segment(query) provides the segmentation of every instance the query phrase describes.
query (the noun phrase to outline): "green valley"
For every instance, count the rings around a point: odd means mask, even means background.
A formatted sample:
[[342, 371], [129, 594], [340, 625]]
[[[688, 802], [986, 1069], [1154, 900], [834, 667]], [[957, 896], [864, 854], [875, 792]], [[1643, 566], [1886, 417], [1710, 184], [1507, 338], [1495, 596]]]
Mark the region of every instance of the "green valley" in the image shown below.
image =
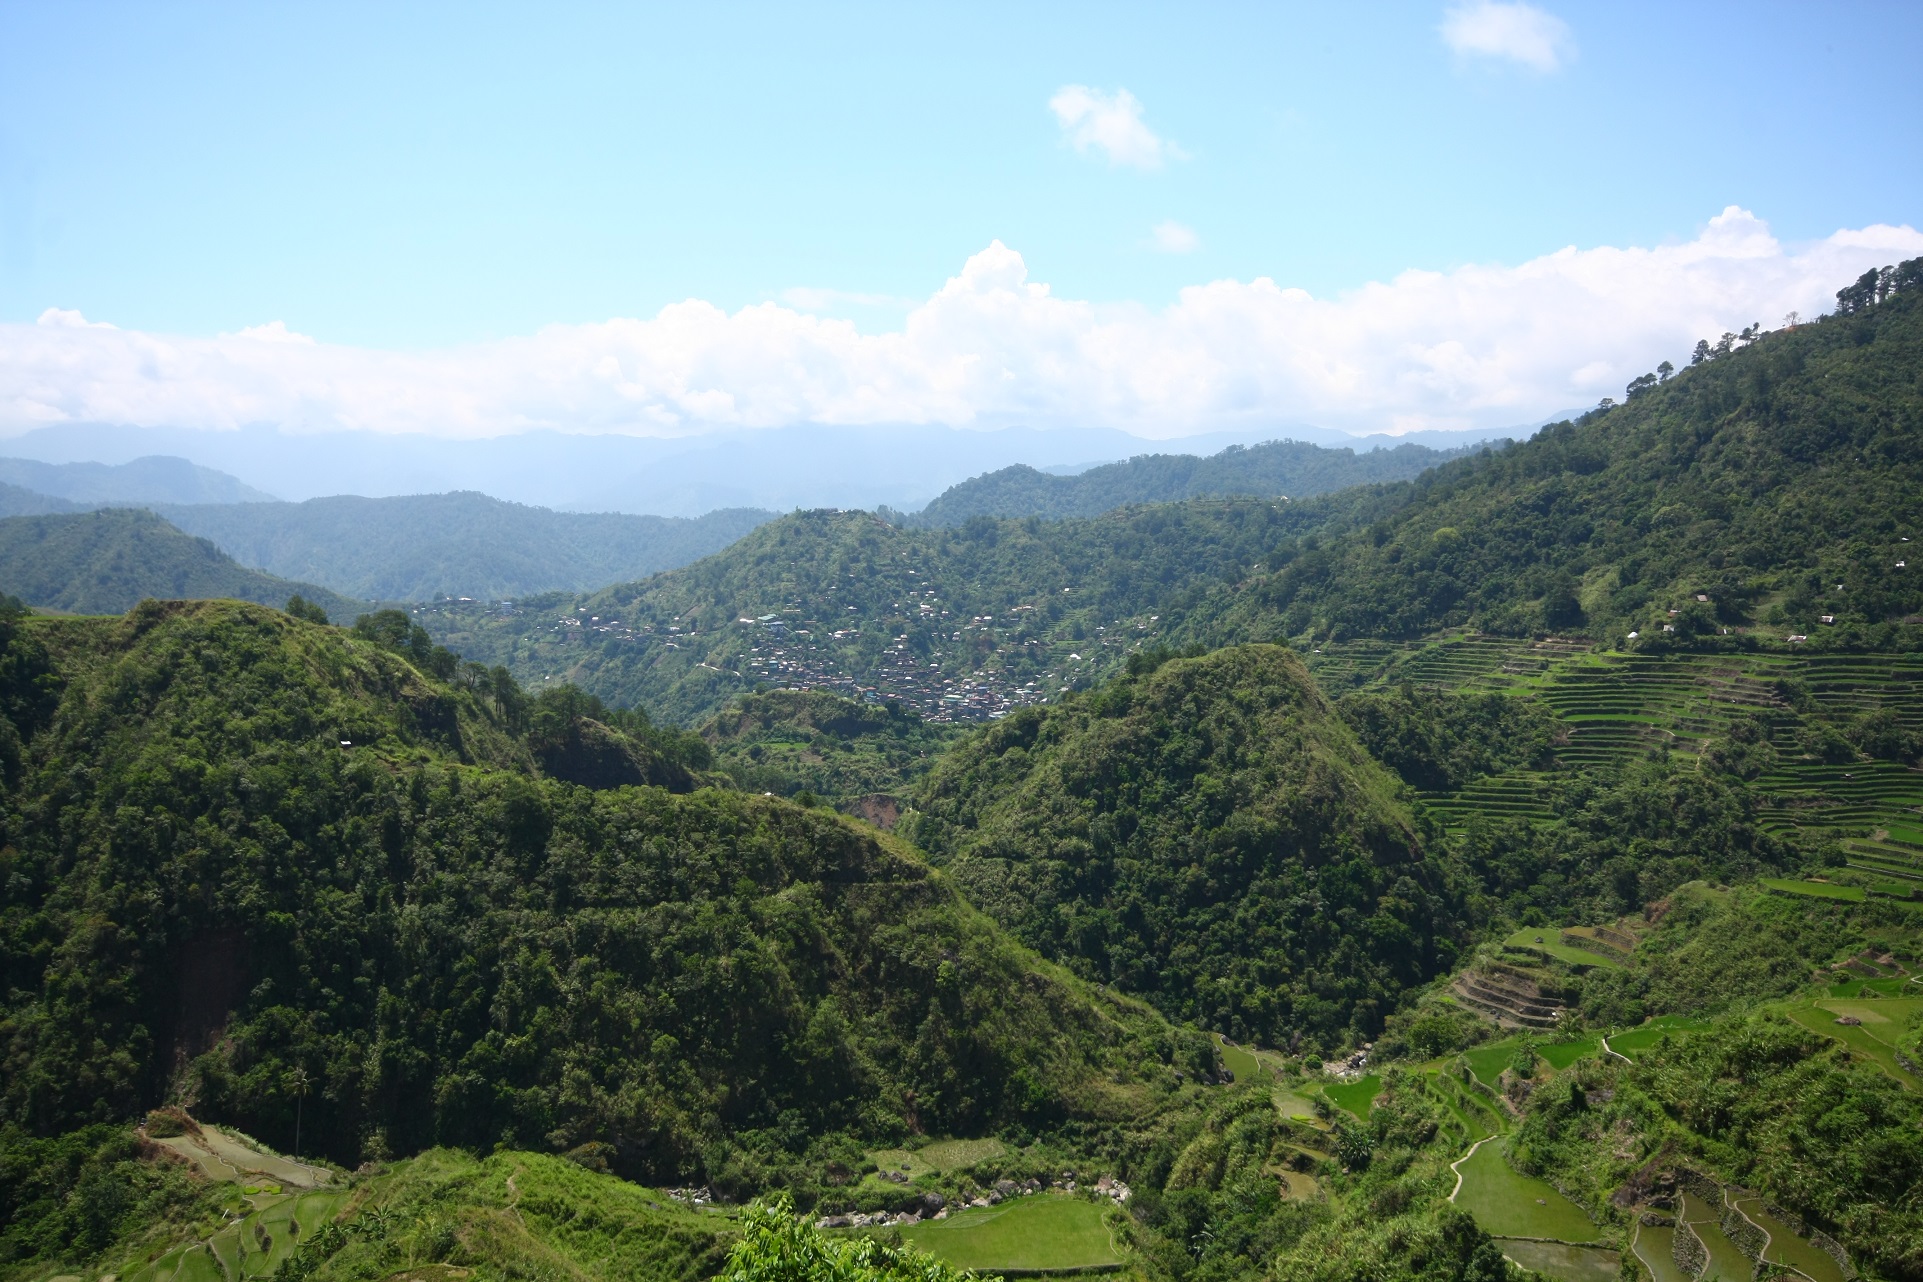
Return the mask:
[[[967, 1272], [1174, 1282], [1711, 1282], [1923, 1279], [1923, 604], [1902, 563], [1918, 511], [1922, 263], [1819, 321], [1731, 341], [1577, 421], [1401, 479], [1293, 500], [1220, 498], [918, 526], [852, 511], [796, 511], [689, 565], [589, 593], [342, 612], [339, 603], [143, 600], [118, 613], [0, 616], [0, 1282], [956, 1281]], [[145, 513], [8, 521], [32, 594], [106, 611], [180, 535]], [[139, 533], [84, 557], [52, 521]]]

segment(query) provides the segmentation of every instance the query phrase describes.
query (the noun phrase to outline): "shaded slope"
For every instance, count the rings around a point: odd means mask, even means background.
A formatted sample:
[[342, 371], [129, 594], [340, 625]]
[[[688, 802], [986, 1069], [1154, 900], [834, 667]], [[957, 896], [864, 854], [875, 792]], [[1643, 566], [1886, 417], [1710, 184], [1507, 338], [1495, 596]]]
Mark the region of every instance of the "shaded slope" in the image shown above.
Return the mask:
[[431, 681], [398, 655], [337, 631], [238, 603], [150, 603], [121, 619], [29, 619], [8, 627], [1, 694], [25, 749], [4, 807], [0, 1112], [6, 1121], [47, 1133], [176, 1098], [284, 1147], [293, 1141], [297, 1072], [305, 1072], [304, 1148], [344, 1162], [441, 1143], [596, 1149], [615, 1170], [662, 1181], [710, 1179], [746, 1187], [829, 1131], [896, 1138], [912, 1128], [967, 1133], [1135, 1108], [1129, 1074], [1159, 1056], [1139, 1039], [1162, 1027], [1140, 1006], [1096, 995], [1013, 944], [906, 848], [830, 814], [711, 788], [679, 796], [654, 787], [593, 791], [533, 776], [525, 750], [478, 695]]
[[1359, 485], [1407, 480], [1436, 465], [1482, 447], [1440, 450], [1413, 444], [1361, 452], [1280, 439], [1251, 446], [1232, 446], [1213, 456], [1150, 454], [1096, 467], [1072, 476], [1051, 475], [1021, 464], [953, 485], [908, 521], [922, 527], [954, 526], [980, 514], [1005, 519], [1036, 515], [1050, 520], [1094, 516], [1130, 504], [1171, 502], [1200, 497], [1242, 496], [1299, 498]]
[[921, 788], [911, 832], [983, 907], [1028, 942], [1090, 977], [1148, 996], [1164, 1010], [1242, 1038], [1281, 1046], [1306, 1036], [1315, 1045], [1371, 1036], [1404, 989], [1429, 978], [1453, 959], [1459, 919], [1445, 867], [1420, 849], [1393, 780], [1367, 757], [1290, 652], [1252, 645], [1173, 662], [1056, 707], [1019, 713], [952, 749]]
[[365, 605], [325, 589], [242, 568], [208, 541], [184, 533], [152, 513], [141, 509], [109, 509], [68, 515], [22, 516], [0, 519], [0, 587], [30, 604], [74, 613], [119, 614], [145, 598], [228, 598], [278, 606], [297, 593], [324, 608], [335, 621], [351, 620]]
[[502, 501], [472, 491], [382, 498], [346, 496], [312, 499], [299, 504], [254, 503], [157, 509], [184, 530], [210, 539], [242, 563], [367, 599], [417, 601], [448, 595], [496, 599], [560, 590], [590, 590], [680, 566], [724, 548], [775, 514], [754, 509], [725, 509], [694, 518], [559, 512]]
[[59, 514], [85, 510], [84, 505], [5, 482], [0, 482], [0, 517]]

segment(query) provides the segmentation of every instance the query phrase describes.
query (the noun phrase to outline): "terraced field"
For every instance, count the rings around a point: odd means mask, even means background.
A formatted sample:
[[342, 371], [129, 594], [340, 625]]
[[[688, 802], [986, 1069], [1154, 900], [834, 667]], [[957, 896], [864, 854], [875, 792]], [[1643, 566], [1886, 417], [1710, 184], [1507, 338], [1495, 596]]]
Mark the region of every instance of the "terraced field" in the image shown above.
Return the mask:
[[1007, 1274], [1102, 1272], [1119, 1268], [1123, 1261], [1100, 1207], [1089, 1201], [1063, 1194], [1046, 1194], [1006, 1201], [995, 1207], [970, 1209], [944, 1221], [926, 1221], [901, 1231], [908, 1243], [937, 1255], [959, 1268]]
[[1551, 822], [1554, 789], [1570, 773], [1614, 766], [1654, 748], [1696, 756], [1740, 718], [1763, 717], [1777, 764], [1754, 781], [1766, 830], [1808, 832], [1840, 841], [1850, 867], [1867, 876], [1871, 893], [1923, 900], [1923, 772], [1888, 760], [1826, 764], [1803, 750], [1797, 731], [1812, 720], [1888, 710], [1906, 730], [1923, 730], [1923, 654], [1810, 654], [1778, 651], [1743, 654], [1648, 654], [1602, 650], [1578, 641], [1503, 638], [1471, 633], [1444, 636], [1422, 643], [1359, 642], [1327, 645], [1307, 657], [1311, 671], [1330, 695], [1377, 683], [1406, 681], [1458, 690], [1503, 691], [1546, 703], [1568, 728], [1553, 770], [1520, 769], [1477, 780], [1454, 792], [1424, 794], [1423, 805], [1445, 828], [1461, 830], [1477, 819]]

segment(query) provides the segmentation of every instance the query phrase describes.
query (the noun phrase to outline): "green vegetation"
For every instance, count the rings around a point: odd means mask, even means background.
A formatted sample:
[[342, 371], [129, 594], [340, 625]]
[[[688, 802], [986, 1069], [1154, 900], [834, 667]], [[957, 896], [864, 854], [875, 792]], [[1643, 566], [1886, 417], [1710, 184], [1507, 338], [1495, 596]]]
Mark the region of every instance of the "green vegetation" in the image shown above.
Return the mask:
[[[849, 1282], [961, 1282], [965, 1275], [939, 1257], [912, 1248], [889, 1247], [872, 1239], [834, 1240], [791, 1215], [785, 1200], [749, 1208], [742, 1218], [742, 1234], [731, 1250], [719, 1282], [799, 1282], [826, 1279]], [[1049, 1252], [1038, 1244], [1037, 1253], [1046, 1256]]]
[[1323, 1093], [1333, 1105], [1348, 1112], [1360, 1120], [1366, 1120], [1373, 1102], [1382, 1089], [1381, 1078], [1374, 1073], [1349, 1081], [1333, 1082], [1323, 1088]]
[[1923, 1261], [1923, 1212], [1904, 1198], [1923, 1176], [1923, 1140], [1916, 1123], [1923, 1114], [1916, 1094], [1840, 1045], [1775, 1013], [1725, 1019], [1650, 1047], [1633, 1066], [1607, 1057], [1589, 1058], [1537, 1090], [1514, 1142], [1514, 1162], [1526, 1175], [1555, 1170], [1560, 1186], [1595, 1212], [1648, 1154], [1668, 1143], [1702, 1164], [1825, 1227], [1859, 1259], [1895, 1275], [1912, 1275]]
[[1866, 893], [1861, 887], [1835, 884], [1823, 881], [1791, 880], [1776, 878], [1761, 878], [1759, 884], [1781, 893], [1850, 902], [1862, 902]]
[[1582, 1244], [1599, 1240], [1596, 1226], [1584, 1212], [1548, 1182], [1517, 1173], [1503, 1155], [1499, 1139], [1483, 1141], [1455, 1167], [1463, 1181], [1453, 1200], [1474, 1215], [1479, 1225], [1495, 1236], [1550, 1238]]
[[948, 752], [920, 791], [911, 834], [979, 905], [1028, 943], [1086, 976], [1147, 996], [1165, 1011], [1242, 1039], [1277, 1045], [1369, 1037], [1402, 991], [1448, 967], [1461, 928], [1450, 869], [1421, 850], [1392, 780], [1365, 755], [1287, 650], [1254, 645], [1163, 663], [1050, 709], [1017, 713]]
[[1374, 498], [1359, 490], [1308, 501], [1299, 519], [1322, 529], [1273, 552], [1272, 571], [1201, 631], [1207, 636], [1406, 637], [1464, 625], [1517, 636], [1545, 630], [1620, 638], [1633, 629], [1656, 646], [1718, 637], [1722, 629], [1760, 625], [1780, 634], [1825, 634], [1822, 615], [1835, 642], [1899, 639], [1897, 621], [1923, 608], [1923, 578], [1894, 568], [1923, 524], [1923, 464], [1911, 426], [1923, 412], [1914, 375], [1923, 350], [1923, 274], [1912, 262], [1897, 273], [1907, 284], [1877, 306], [1760, 337], [1571, 424], [1552, 425], [1518, 446], [1439, 466]]
[[1540, 953], [1574, 967], [1615, 966], [1621, 964], [1606, 954], [1561, 943], [1560, 930], [1553, 926], [1529, 926], [1516, 931], [1503, 941], [1503, 947], [1512, 950]]
[[[1128, 1271], [1154, 1282], [1511, 1282], [1503, 1253], [1564, 1282], [1630, 1271], [1699, 1235], [1715, 1270], [1747, 1277], [1755, 1251], [1824, 1282], [1842, 1278], [1839, 1242], [1867, 1278], [1923, 1277], [1923, 910], [1923, 670], [1902, 575], [1855, 576], [1909, 537], [1918, 262], [1821, 324], [1756, 339], [1528, 445], [1311, 502], [1200, 502], [1062, 524], [973, 518], [955, 530], [898, 530], [861, 513], [796, 513], [705, 562], [585, 601], [375, 611], [338, 630], [309, 605], [143, 604], [120, 618], [35, 618], [0, 602], [0, 1277], [182, 1282], [737, 1277], [949, 1277], [956, 1267]], [[1811, 605], [1838, 617], [1792, 648], [1743, 628], [1798, 626]], [[330, 1164], [257, 1153], [241, 1129]], [[445, 644], [465, 627], [490, 667]]]
[[1609, 1049], [1628, 1059], [1636, 1060], [1674, 1034], [1702, 1027], [1705, 1021], [1679, 1016], [1652, 1017], [1638, 1027], [1626, 1032], [1613, 1033], [1608, 1036]]
[[[477, 603], [437, 602], [418, 615], [438, 640], [474, 660], [505, 666], [530, 685], [565, 676], [613, 705], [643, 705], [676, 724], [696, 725], [759, 685], [808, 685], [852, 696], [866, 689], [927, 716], [948, 715], [946, 697], [953, 694], [965, 718], [1054, 698], [1064, 687], [1084, 689], [1123, 667], [1131, 653], [1156, 647], [1191, 609], [1247, 577], [1291, 521], [1290, 505], [1277, 502], [1207, 500], [1062, 523], [981, 520], [953, 530], [909, 531], [859, 512], [797, 512], [761, 527], [715, 556], [641, 583], [616, 585], [590, 595], [534, 597], [506, 610]], [[970, 712], [958, 686], [970, 682], [1002, 703]]]
[[988, 1273], [1097, 1270], [1120, 1264], [1122, 1260], [1100, 1208], [1092, 1202], [1068, 1195], [1044, 1195], [1010, 1200], [993, 1207], [966, 1210], [944, 1221], [923, 1223], [903, 1231], [904, 1241], [939, 1257], [956, 1268]]
[[142, 1110], [173, 1090], [213, 1116], [289, 1147], [299, 1112], [305, 1149], [347, 1164], [438, 1144], [531, 1146], [575, 1152], [625, 1174], [747, 1191], [785, 1183], [820, 1188], [828, 1161], [859, 1162], [856, 1138], [1046, 1126], [1141, 1107], [1140, 1073], [1166, 1075], [1175, 1042], [1143, 1008], [1089, 989], [1016, 948], [906, 848], [827, 813], [711, 788], [678, 795], [654, 786], [593, 790], [541, 776], [540, 702], [527, 713], [532, 743], [486, 690], [439, 684], [390, 648], [254, 606], [148, 604], [122, 619], [14, 621], [1, 669], [19, 754], [19, 781], [5, 796], [4, 1036], [11, 1057], [0, 1100], [5, 1119], [42, 1135]]
[[1436, 687], [1418, 687], [1406, 679], [1397, 685], [1355, 691], [1340, 697], [1336, 708], [1375, 758], [1401, 775], [1411, 786], [1426, 790], [1458, 789], [1480, 776], [1499, 774], [1513, 766], [1546, 766], [1553, 758], [1558, 735], [1554, 714], [1539, 703], [1506, 697], [1495, 692], [1459, 693]]
[[746, 790], [793, 798], [804, 794], [891, 827], [900, 813], [901, 800], [954, 736], [955, 728], [930, 724], [900, 706], [853, 702], [823, 690], [777, 691], [742, 696], [701, 727], [700, 737], [712, 747], [714, 764]]
[[140, 1144], [128, 1128], [99, 1124], [40, 1139], [11, 1126], [0, 1130], [0, 1272], [21, 1261], [86, 1258], [130, 1237], [146, 1240], [156, 1225], [169, 1229], [212, 1212], [208, 1194], [178, 1166], [143, 1161]]
[[207, 540], [188, 536], [146, 510], [110, 509], [69, 515], [15, 516], [0, 519], [0, 586], [30, 605], [83, 614], [120, 614], [147, 597], [226, 598], [278, 605], [299, 592], [339, 621], [354, 616], [361, 604], [333, 592], [241, 567]]
[[466, 595], [485, 602], [546, 592], [586, 590], [671, 569], [721, 550], [775, 515], [755, 509], [721, 509], [696, 518], [559, 512], [495, 499], [477, 492], [378, 498], [337, 496], [292, 503], [230, 502], [155, 506], [162, 516], [186, 532], [207, 539], [238, 560], [277, 575], [319, 583], [347, 595], [373, 600], [422, 601]]
[[953, 485], [918, 513], [897, 522], [926, 528], [958, 526], [977, 516], [1012, 518], [1036, 516], [1052, 520], [1093, 517], [1127, 505], [1167, 503], [1203, 497], [1242, 496], [1299, 498], [1360, 485], [1407, 480], [1436, 465], [1481, 447], [1439, 450], [1413, 444], [1361, 452], [1279, 439], [1251, 446], [1232, 446], [1213, 456], [1144, 455], [1066, 476], [1051, 475], [1021, 464]]
[[[156, 1232], [135, 1233], [91, 1258], [133, 1282], [191, 1278], [204, 1282], [370, 1278], [456, 1279], [477, 1271], [488, 1277], [562, 1276], [612, 1281], [641, 1277], [669, 1282], [701, 1282], [730, 1264], [729, 1248], [766, 1240], [763, 1213], [723, 1214], [694, 1207], [556, 1156], [507, 1150], [484, 1159], [443, 1149], [345, 1180], [343, 1186], [310, 1192], [246, 1194], [233, 1183], [206, 1185], [200, 1217], [176, 1219]], [[73, 1265], [89, 1258], [66, 1245], [44, 1258]]]
[[54, 496], [43, 494], [0, 480], [0, 517], [29, 516], [70, 513], [85, 510], [85, 506]]

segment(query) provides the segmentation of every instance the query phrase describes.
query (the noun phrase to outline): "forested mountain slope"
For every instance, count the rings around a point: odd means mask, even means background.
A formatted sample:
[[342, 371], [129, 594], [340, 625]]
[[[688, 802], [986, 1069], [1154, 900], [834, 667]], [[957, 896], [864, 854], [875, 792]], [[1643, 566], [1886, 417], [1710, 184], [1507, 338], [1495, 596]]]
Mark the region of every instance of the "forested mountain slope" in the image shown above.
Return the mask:
[[1887, 299], [1736, 345], [1658, 383], [1654, 375], [1623, 404], [1550, 429], [1513, 448], [1443, 465], [1390, 492], [1395, 511], [1339, 511], [1353, 496], [1314, 501], [1330, 511], [1322, 537], [1276, 548], [1270, 572], [1227, 610], [1207, 635], [1225, 641], [1267, 636], [1407, 636], [1462, 623], [1500, 632], [1583, 631], [1613, 639], [1673, 627], [1683, 636], [1751, 626], [1781, 633], [1814, 634], [1830, 614], [1840, 627], [1880, 625], [1923, 610], [1923, 566], [1908, 540], [1923, 540], [1923, 259], [1903, 266]]
[[909, 831], [980, 905], [1032, 945], [1092, 978], [1149, 996], [1170, 1014], [1268, 1045], [1332, 1047], [1343, 1039], [1370, 1040], [1402, 992], [1448, 967], [1464, 937], [1463, 889], [1444, 860], [1427, 857], [1392, 778], [1369, 758], [1314, 686], [1300, 660], [1279, 646], [1229, 648], [1200, 658], [1137, 662], [1139, 673], [1054, 707], [1022, 711], [955, 747], [919, 789]]
[[1492, 631], [1586, 633], [1615, 640], [1750, 630], [1783, 636], [1878, 626], [1923, 610], [1923, 579], [1907, 566], [1907, 538], [1923, 538], [1923, 291], [1910, 286], [1850, 313], [1763, 336], [1640, 389], [1626, 404], [1545, 429], [1529, 442], [1441, 464], [1412, 481], [1363, 486], [1302, 501], [1196, 500], [1055, 523], [974, 518], [952, 530], [906, 530], [858, 513], [795, 513], [699, 564], [588, 596], [522, 602], [514, 613], [445, 603], [421, 616], [441, 639], [533, 682], [568, 677], [615, 703], [639, 702], [690, 725], [757, 683], [875, 692], [937, 719], [976, 719], [1031, 704], [1114, 671], [1139, 640], [1218, 645], [1307, 637], [1408, 636], [1465, 624]]
[[208, 541], [185, 534], [147, 510], [119, 508], [63, 515], [19, 516], [0, 519], [0, 589], [28, 603], [74, 613], [119, 614], [145, 598], [229, 598], [279, 606], [297, 593], [323, 608], [335, 621], [350, 621], [365, 605], [310, 583], [295, 582], [241, 567]]
[[340, 593], [372, 600], [417, 601], [452, 595], [494, 600], [560, 590], [586, 591], [683, 565], [724, 548], [775, 515], [758, 509], [725, 509], [694, 518], [560, 512], [501, 501], [473, 491], [380, 498], [345, 496], [312, 499], [301, 503], [248, 503], [155, 508], [181, 529], [212, 540], [236, 560], [285, 577], [320, 583]]
[[1072, 476], [1052, 475], [1021, 464], [982, 475], [950, 488], [903, 523], [924, 528], [959, 525], [978, 514], [1007, 519], [1036, 515], [1049, 520], [1095, 516], [1131, 504], [1174, 502], [1192, 498], [1238, 496], [1300, 498], [1360, 485], [1407, 480], [1438, 464], [1485, 447], [1477, 446], [1440, 450], [1411, 443], [1361, 452], [1279, 439], [1250, 446], [1232, 446], [1214, 455], [1150, 454], [1096, 467]]
[[14, 484], [0, 482], [0, 517], [59, 514], [85, 510], [85, 506], [62, 498], [37, 492]]
[[929, 723], [903, 707], [853, 701], [823, 690], [773, 690], [739, 697], [703, 725], [698, 733], [712, 746], [715, 767], [731, 776], [744, 789], [791, 797], [804, 793], [890, 828], [910, 782], [928, 770], [960, 728]]
[[1292, 531], [1292, 504], [1279, 501], [1197, 500], [1187, 504], [1122, 510], [1092, 520], [1055, 523], [977, 518], [955, 530], [905, 530], [864, 512], [802, 511], [769, 523], [713, 557], [640, 583], [618, 585], [590, 595], [522, 600], [511, 609], [445, 601], [423, 608], [417, 616], [442, 642], [474, 659], [507, 666], [530, 685], [566, 678], [614, 704], [639, 704], [678, 724], [695, 725], [756, 686], [804, 686], [893, 700], [934, 720], [979, 719], [1083, 686], [1117, 668], [1128, 652], [1164, 634], [1184, 610], [1250, 575], [1252, 565]]
[[306, 1150], [344, 1162], [441, 1143], [586, 1149], [626, 1174], [754, 1187], [827, 1137], [1038, 1127], [1142, 1106], [1141, 1075], [1177, 1052], [1179, 1041], [1143, 1007], [1093, 991], [1015, 945], [909, 850], [833, 814], [727, 791], [579, 787], [536, 774], [530, 707], [467, 668], [443, 685], [392, 648], [254, 605], [150, 602], [122, 618], [0, 620], [0, 709], [6, 713], [0, 1037], [6, 1058], [0, 1121], [47, 1134], [174, 1099], [286, 1146], [301, 1106]]

